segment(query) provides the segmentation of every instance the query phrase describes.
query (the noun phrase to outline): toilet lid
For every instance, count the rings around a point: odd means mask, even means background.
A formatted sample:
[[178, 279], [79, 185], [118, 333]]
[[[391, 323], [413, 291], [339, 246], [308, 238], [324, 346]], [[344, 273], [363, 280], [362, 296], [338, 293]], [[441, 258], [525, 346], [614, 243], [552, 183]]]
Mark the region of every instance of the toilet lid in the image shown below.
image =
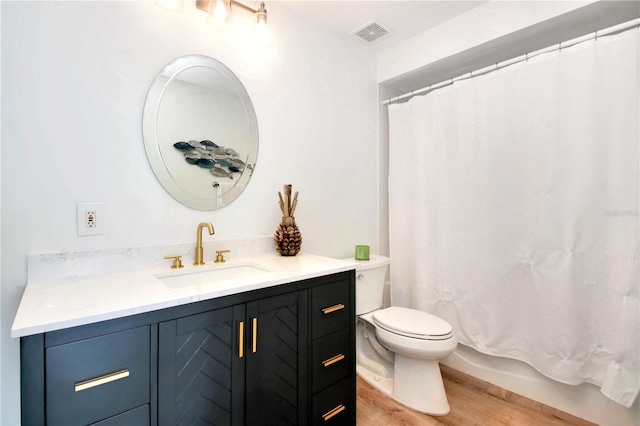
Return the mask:
[[401, 307], [390, 307], [373, 313], [373, 320], [375, 324], [393, 333], [409, 337], [427, 340], [443, 340], [452, 337], [452, 326], [445, 321], [435, 316], [425, 312]]

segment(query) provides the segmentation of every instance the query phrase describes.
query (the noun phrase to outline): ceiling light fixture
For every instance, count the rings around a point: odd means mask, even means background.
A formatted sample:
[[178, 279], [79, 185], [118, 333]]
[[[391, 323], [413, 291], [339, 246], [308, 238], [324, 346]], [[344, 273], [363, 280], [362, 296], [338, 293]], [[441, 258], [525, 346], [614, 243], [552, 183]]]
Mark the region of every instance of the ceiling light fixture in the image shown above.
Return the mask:
[[196, 0], [196, 7], [206, 12], [207, 14], [207, 22], [215, 26], [224, 26], [229, 22], [231, 11], [231, 6], [236, 6], [246, 10], [252, 13], [256, 16], [257, 22], [256, 35], [260, 38], [266, 37], [266, 27], [268, 16], [264, 2], [261, 2], [258, 10], [254, 9], [235, 0]]
[[208, 14], [213, 15], [214, 18], [219, 21], [227, 21], [230, 13], [230, 1], [222, 0], [217, 0], [215, 3], [215, 7], [211, 11], [211, 5], [215, 2], [209, 1]]

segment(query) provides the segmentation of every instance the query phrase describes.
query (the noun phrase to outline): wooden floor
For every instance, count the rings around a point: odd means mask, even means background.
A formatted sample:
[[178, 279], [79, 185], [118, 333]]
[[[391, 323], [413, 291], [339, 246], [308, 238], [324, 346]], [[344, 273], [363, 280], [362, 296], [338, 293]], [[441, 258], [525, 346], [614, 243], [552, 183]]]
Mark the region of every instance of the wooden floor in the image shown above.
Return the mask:
[[465, 425], [557, 426], [571, 425], [584, 426], [594, 424], [573, 416], [498, 387], [442, 365], [441, 369], [451, 411], [448, 415], [436, 417], [416, 412], [385, 396], [358, 377], [357, 382], [357, 426], [389, 426]]

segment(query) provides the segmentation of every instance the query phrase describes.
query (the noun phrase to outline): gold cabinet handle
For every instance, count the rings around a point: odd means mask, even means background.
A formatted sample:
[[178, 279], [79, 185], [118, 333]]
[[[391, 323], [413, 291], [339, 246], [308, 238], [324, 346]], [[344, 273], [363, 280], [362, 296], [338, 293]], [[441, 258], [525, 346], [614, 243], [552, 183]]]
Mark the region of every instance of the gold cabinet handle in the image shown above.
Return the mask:
[[238, 332], [239, 333], [238, 338], [239, 345], [238, 348], [238, 354], [239, 358], [243, 358], [244, 356], [244, 322], [240, 321], [239, 323]]
[[128, 377], [130, 374], [128, 369], [124, 369], [106, 375], [84, 381], [76, 383], [75, 386], [75, 392], [78, 392], [94, 387], [108, 383]]
[[341, 354], [339, 354], [322, 362], [323, 366], [323, 367], [327, 367], [340, 361], [344, 359], [345, 359], [345, 355]]
[[343, 304], [338, 304], [336, 305], [335, 305], [325, 308], [322, 309], [323, 314], [328, 314], [345, 308], [345, 305]]
[[345, 406], [341, 404], [328, 412], [322, 415], [324, 421], [327, 421], [338, 414], [347, 409], [346, 408]]
[[253, 329], [252, 334], [252, 353], [256, 353], [257, 351], [257, 340], [258, 324], [258, 320], [255, 316], [252, 320], [252, 325]]

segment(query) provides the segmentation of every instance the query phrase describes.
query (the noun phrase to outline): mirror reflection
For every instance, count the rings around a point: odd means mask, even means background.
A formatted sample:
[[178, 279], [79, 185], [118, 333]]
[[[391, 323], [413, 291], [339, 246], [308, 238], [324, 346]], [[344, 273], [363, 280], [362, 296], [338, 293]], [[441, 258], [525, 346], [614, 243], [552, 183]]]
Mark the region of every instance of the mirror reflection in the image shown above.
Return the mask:
[[255, 112], [247, 91], [234, 73], [222, 63], [206, 56], [192, 55], [179, 58], [167, 65], [154, 80], [148, 93], [143, 116], [143, 137], [148, 159], [157, 178], [164, 188], [177, 200], [190, 207], [201, 210], [211, 210], [223, 207], [233, 201], [244, 190], [254, 170], [258, 148], [258, 130]]

